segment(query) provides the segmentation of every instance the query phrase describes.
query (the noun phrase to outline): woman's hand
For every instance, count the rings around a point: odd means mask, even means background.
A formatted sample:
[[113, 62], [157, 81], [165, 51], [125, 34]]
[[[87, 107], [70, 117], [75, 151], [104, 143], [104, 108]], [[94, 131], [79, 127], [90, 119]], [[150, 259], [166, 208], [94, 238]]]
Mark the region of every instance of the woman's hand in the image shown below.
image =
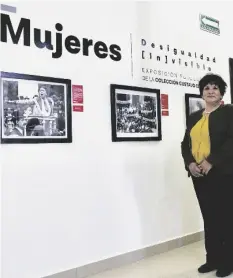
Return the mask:
[[194, 177], [202, 177], [203, 175], [201, 171], [202, 171], [200, 167], [194, 162], [193, 162], [189, 165], [189, 169], [191, 173]]
[[203, 172], [206, 176], [212, 168], [212, 166], [207, 160], [203, 160], [199, 165], [199, 168], [202, 172], [202, 174]]

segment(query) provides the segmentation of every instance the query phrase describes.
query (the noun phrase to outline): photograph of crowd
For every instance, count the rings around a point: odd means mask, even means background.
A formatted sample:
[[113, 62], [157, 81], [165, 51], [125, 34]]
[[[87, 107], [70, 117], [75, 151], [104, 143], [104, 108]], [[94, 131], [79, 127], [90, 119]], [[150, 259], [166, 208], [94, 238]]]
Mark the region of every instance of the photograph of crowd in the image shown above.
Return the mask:
[[114, 141], [120, 141], [125, 139], [130, 140], [157, 140], [161, 137], [160, 108], [160, 96], [157, 90], [150, 91], [150, 88], [146, 92], [144, 88], [137, 88], [131, 87], [131, 89], [127, 88], [114, 88], [112, 92], [114, 99], [112, 102], [113, 133]]
[[45, 140], [42, 139], [49, 139], [53, 140], [57, 138], [62, 139], [68, 139], [68, 127], [67, 123], [68, 119], [67, 102], [67, 85], [54, 82], [50, 82], [27, 79], [18, 78], [10, 78], [8, 77], [1, 77], [2, 113], [2, 142], [5, 139], [10, 139], [14, 138], [14, 142], [18, 139], [21, 143], [23, 138], [25, 143], [29, 138], [31, 143], [33, 138], [37, 144], [41, 138], [43, 143]]

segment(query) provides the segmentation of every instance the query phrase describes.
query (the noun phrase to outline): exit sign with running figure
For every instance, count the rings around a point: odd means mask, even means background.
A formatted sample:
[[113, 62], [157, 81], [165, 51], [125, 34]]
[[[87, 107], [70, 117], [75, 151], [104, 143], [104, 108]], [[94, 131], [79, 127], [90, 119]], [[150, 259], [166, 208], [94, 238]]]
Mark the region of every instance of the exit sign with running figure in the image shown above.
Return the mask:
[[219, 21], [215, 19], [205, 15], [200, 14], [200, 28], [205, 31], [218, 35], [220, 35], [220, 32]]

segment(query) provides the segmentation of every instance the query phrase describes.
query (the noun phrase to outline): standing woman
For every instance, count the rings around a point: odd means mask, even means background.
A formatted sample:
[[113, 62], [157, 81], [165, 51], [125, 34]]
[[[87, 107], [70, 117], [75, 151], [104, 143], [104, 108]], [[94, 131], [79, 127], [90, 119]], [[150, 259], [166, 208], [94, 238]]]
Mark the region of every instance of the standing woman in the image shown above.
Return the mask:
[[233, 271], [233, 105], [222, 105], [221, 101], [225, 93], [227, 86], [225, 82], [220, 76], [213, 74], [206, 74], [199, 82], [199, 87], [200, 93], [205, 102], [205, 108], [190, 115], [185, 135], [181, 144], [182, 155], [185, 164], [185, 168], [191, 176], [200, 207], [204, 222], [206, 257], [206, 263], [199, 267], [199, 273], [207, 273], [216, 270], [216, 277], [225, 277], [230, 275]]

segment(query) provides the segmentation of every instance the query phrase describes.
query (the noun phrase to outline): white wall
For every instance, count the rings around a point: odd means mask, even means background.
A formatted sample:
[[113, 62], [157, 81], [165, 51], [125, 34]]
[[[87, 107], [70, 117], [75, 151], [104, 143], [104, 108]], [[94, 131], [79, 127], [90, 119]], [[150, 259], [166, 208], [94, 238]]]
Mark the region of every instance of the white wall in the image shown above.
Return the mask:
[[[180, 144], [185, 126], [184, 93], [198, 93], [197, 89], [151, 83], [141, 81], [139, 73], [142, 62], [138, 51], [142, 37], [163, 44], [170, 43], [182, 48], [200, 51], [216, 56], [218, 62], [214, 72], [220, 73], [229, 84], [228, 56], [233, 56], [231, 33], [230, 4], [188, 3], [181, 2], [166, 4], [161, 2], [149, 3], [87, 3], [73, 2], [56, 4], [56, 12], [53, 2], [36, 3], [17, 2], [18, 11], [14, 18], [26, 17], [31, 19], [33, 26], [51, 30], [58, 21], [64, 25], [64, 33], [119, 44], [122, 48], [123, 58], [121, 62], [114, 62], [108, 59], [100, 60], [94, 57], [73, 56], [67, 53], [59, 60], [51, 59], [51, 52], [10, 44], [1, 44], [1, 70], [21, 73], [70, 78], [73, 84], [82, 84], [84, 88], [84, 113], [73, 113], [73, 144], [1, 145], [2, 169], [2, 247], [3, 251], [2, 264], [4, 278], [36, 278], [76, 267], [198, 231], [202, 229], [202, 222], [192, 186], [184, 170], [180, 152]], [[123, 143], [111, 143], [110, 102], [109, 83], [144, 86], [158, 88], [169, 94], [170, 116], [162, 119], [163, 142]], [[218, 18], [221, 23], [221, 36], [216, 36], [200, 30], [198, 18], [200, 12]], [[130, 33], [133, 33], [134, 51], [134, 69], [135, 79], [131, 79], [130, 40]], [[186, 70], [169, 66], [164, 70]], [[224, 101], [230, 102], [229, 89]], [[206, 72], [187, 72], [200, 76]], [[156, 66], [148, 62], [148, 67]]]

